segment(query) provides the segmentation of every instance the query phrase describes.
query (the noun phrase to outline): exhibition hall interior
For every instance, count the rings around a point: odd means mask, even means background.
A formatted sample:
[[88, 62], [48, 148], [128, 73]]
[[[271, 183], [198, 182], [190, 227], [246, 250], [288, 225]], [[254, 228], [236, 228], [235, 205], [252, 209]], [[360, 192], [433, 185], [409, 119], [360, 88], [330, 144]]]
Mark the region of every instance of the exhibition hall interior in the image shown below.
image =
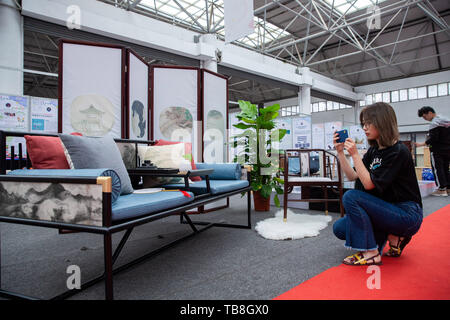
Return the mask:
[[29, 299], [60, 300], [152, 300], [193, 301], [190, 306], [169, 310], [175, 315], [198, 315], [207, 310], [192, 307], [214, 301], [242, 301], [241, 307], [215, 309], [215, 315], [267, 313], [283, 300], [450, 300], [450, 56], [450, 1], [441, 0], [0, 0], [0, 261], [0, 300]]

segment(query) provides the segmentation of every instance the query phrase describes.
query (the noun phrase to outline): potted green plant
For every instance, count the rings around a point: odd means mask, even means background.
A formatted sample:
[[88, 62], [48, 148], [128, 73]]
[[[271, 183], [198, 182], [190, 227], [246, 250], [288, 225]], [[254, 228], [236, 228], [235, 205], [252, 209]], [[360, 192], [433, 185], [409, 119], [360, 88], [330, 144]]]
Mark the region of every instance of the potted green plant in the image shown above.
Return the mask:
[[238, 100], [240, 111], [236, 116], [239, 122], [233, 126], [245, 131], [232, 137], [234, 140], [232, 144], [234, 148], [240, 147], [240, 151], [235, 157], [233, 161], [241, 163], [243, 165], [250, 165], [251, 169], [248, 174], [250, 175], [250, 183], [253, 191], [255, 211], [268, 211], [270, 208], [270, 196], [275, 189], [274, 202], [278, 208], [280, 205], [278, 195], [283, 194], [283, 180], [275, 175], [281, 171], [279, 167], [279, 150], [275, 148], [274, 143], [282, 140], [286, 133], [286, 129], [276, 129], [274, 119], [278, 118], [280, 105], [276, 104], [270, 106], [259, 108], [255, 105], [247, 101]]

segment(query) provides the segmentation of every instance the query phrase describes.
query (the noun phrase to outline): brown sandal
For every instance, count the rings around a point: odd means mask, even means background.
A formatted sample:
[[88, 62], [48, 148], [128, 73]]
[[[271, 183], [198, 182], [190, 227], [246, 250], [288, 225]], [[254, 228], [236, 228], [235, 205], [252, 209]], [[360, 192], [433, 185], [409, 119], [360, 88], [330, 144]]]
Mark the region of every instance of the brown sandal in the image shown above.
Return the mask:
[[396, 246], [394, 246], [390, 244], [389, 243], [390, 247], [388, 251], [385, 255], [391, 257], [400, 257], [403, 251], [406, 246], [411, 240], [413, 238], [409, 237], [405, 237], [404, 236], [403, 241], [399, 235], [398, 237], [398, 241]]
[[363, 266], [376, 265], [382, 265], [382, 261], [380, 260], [379, 262], [375, 262], [375, 258], [381, 255], [380, 254], [379, 252], [378, 254], [368, 258], [364, 258], [363, 253], [359, 252], [355, 254], [347, 257], [345, 258], [351, 258], [349, 263], [348, 261], [343, 260], [343, 264], [354, 266], [360, 266], [365, 265]]

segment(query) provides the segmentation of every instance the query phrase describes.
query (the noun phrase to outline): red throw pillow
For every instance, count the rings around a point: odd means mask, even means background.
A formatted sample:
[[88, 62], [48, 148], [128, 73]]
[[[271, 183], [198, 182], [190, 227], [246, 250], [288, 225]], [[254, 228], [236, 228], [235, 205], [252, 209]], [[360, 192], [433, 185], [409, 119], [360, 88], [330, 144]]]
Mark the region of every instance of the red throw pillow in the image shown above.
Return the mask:
[[28, 154], [34, 169], [71, 169], [66, 159], [63, 148], [62, 143], [59, 137], [43, 136], [33, 136], [25, 135], [27, 151]]
[[[185, 155], [190, 155], [191, 157], [191, 166], [193, 170], [196, 170], [197, 168], [194, 161], [192, 154], [192, 143], [185, 143]], [[175, 144], [181, 143], [183, 142], [178, 142], [168, 141], [160, 139], [156, 141], [155, 146], [161, 146]], [[200, 181], [202, 180], [200, 176], [196, 176], [189, 178], [193, 181]]]
[[[63, 146], [61, 141], [59, 137], [43, 136], [35, 136], [25, 135], [26, 142], [27, 152], [32, 164], [33, 169], [70, 169], [69, 163], [67, 161]], [[74, 132], [70, 134], [72, 135], [82, 136], [82, 133]]]

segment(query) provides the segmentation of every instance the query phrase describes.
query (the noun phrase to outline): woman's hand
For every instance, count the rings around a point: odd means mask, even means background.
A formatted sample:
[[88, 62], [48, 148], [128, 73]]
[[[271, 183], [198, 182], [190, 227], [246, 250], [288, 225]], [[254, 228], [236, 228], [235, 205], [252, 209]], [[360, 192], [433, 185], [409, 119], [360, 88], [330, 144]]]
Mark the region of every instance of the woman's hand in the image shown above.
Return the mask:
[[344, 147], [351, 156], [358, 154], [358, 152], [356, 144], [351, 138], [347, 138], [345, 142], [344, 143]]
[[337, 140], [339, 139], [339, 135], [336, 132], [338, 131], [335, 131], [334, 135], [333, 142], [335, 148], [338, 153], [343, 152], [344, 148], [344, 143], [338, 143]]

